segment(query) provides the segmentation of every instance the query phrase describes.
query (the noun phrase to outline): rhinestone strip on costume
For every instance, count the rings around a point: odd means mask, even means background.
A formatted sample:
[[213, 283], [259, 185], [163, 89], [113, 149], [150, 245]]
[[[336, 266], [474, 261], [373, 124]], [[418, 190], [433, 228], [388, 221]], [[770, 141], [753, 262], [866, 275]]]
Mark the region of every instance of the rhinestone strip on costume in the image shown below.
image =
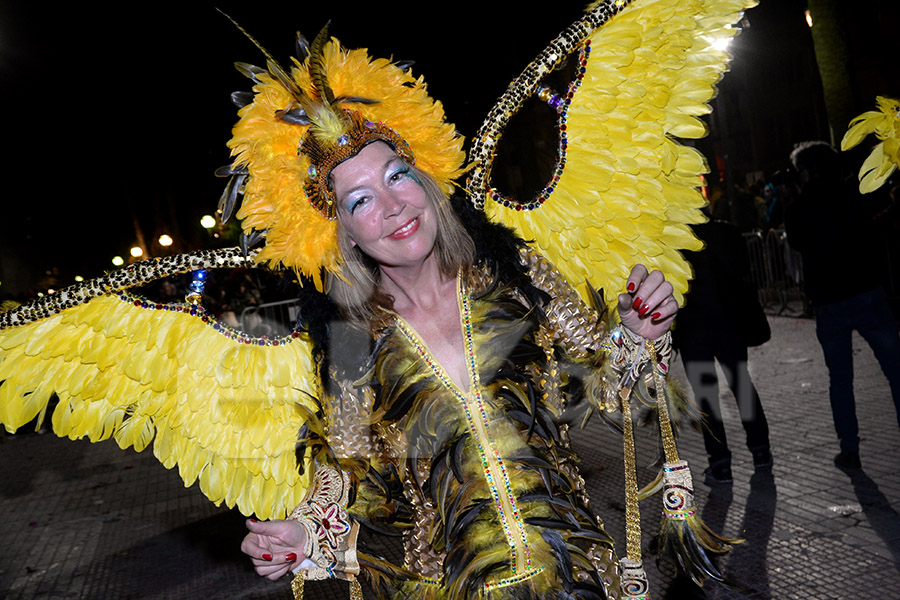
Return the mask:
[[632, 0], [606, 0], [600, 2], [579, 20], [564, 31], [543, 50], [510, 85], [488, 114], [484, 123], [474, 138], [469, 161], [474, 164], [466, 184], [471, 201], [476, 208], [482, 209], [489, 193], [492, 166], [500, 138], [509, 121], [521, 108], [524, 102], [534, 94], [543, 78], [553, 71], [563, 60], [585, 42], [590, 35], [626, 7]]
[[590, 41], [588, 40], [580, 52], [579, 59], [580, 66], [575, 80], [570, 85], [564, 98], [557, 95], [550, 96], [547, 90], [542, 90], [538, 95], [559, 113], [559, 140], [556, 167], [553, 175], [547, 186], [542, 190], [528, 203], [522, 203], [500, 192], [493, 187], [489, 187], [489, 195], [492, 200], [515, 210], [532, 210], [540, 207], [551, 195], [562, 177], [566, 162], [566, 155], [568, 146], [567, 125], [568, 109], [585, 76], [587, 63], [590, 53]]
[[240, 330], [231, 327], [219, 321], [201, 306], [197, 305], [173, 303], [160, 303], [123, 292], [118, 292], [117, 297], [124, 302], [138, 308], [183, 313], [199, 319], [209, 326], [216, 332], [241, 344], [260, 346], [283, 346], [302, 336], [301, 332], [296, 329], [291, 333], [283, 336], [270, 337], [266, 336], [258, 337], [252, 336]]
[[20, 326], [52, 316], [66, 309], [83, 304], [94, 298], [127, 288], [136, 287], [167, 276], [201, 269], [224, 268], [243, 268], [260, 267], [252, 260], [259, 250], [252, 250], [245, 256], [239, 248], [198, 251], [167, 257], [158, 257], [135, 263], [106, 275], [67, 287], [56, 293], [45, 296], [0, 313], [0, 330], [7, 328]]
[[512, 577], [484, 584], [485, 591], [518, 583], [543, 572], [544, 567], [532, 566], [530, 546], [505, 464], [490, 434], [490, 422], [481, 392], [480, 379], [478, 375], [473, 332], [470, 314], [469, 298], [462, 286], [462, 277], [458, 277], [457, 293], [462, 324], [470, 389], [468, 394], [462, 392], [449, 376], [444, 368], [433, 356], [413, 328], [401, 318], [396, 320], [398, 328], [413, 346], [417, 353], [446, 388], [453, 392], [463, 406], [471, 434], [476, 441], [484, 473], [509, 546]]

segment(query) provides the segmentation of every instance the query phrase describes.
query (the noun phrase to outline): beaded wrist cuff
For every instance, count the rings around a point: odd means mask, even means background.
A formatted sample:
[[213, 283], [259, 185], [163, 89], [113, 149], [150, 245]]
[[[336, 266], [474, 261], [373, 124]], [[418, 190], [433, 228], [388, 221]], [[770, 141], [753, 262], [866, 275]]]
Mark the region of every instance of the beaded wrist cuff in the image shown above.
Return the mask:
[[609, 354], [609, 364], [613, 370], [620, 374], [618, 385], [618, 393], [621, 398], [627, 398], [639, 378], [643, 377], [649, 386], [653, 386], [656, 372], [667, 376], [672, 349], [672, 338], [669, 332], [654, 341], [656, 358], [654, 369], [645, 369], [651, 360], [651, 356], [647, 349], [647, 340], [633, 333], [619, 323], [610, 333], [600, 347]]
[[325, 466], [316, 470], [314, 486], [307, 498], [296, 507], [288, 518], [302, 524], [307, 532], [307, 558], [316, 566], [301, 568], [298, 573], [305, 579], [314, 580], [332, 578], [353, 580], [360, 570], [356, 553], [356, 539], [358, 531], [358, 524], [350, 519], [346, 509], [349, 489], [349, 477], [344, 473], [332, 467]]

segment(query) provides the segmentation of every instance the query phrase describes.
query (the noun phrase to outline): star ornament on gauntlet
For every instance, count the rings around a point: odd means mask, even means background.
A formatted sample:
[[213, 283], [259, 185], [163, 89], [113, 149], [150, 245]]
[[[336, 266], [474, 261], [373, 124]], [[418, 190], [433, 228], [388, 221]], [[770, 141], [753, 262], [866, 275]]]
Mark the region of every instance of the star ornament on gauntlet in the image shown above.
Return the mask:
[[353, 581], [360, 570], [356, 552], [356, 540], [358, 532], [358, 524], [350, 519], [346, 509], [349, 490], [349, 477], [344, 473], [330, 466], [323, 466], [316, 470], [315, 483], [308, 497], [293, 510], [289, 518], [303, 525], [307, 532], [307, 559], [296, 573], [298, 578], [313, 580], [335, 578]]

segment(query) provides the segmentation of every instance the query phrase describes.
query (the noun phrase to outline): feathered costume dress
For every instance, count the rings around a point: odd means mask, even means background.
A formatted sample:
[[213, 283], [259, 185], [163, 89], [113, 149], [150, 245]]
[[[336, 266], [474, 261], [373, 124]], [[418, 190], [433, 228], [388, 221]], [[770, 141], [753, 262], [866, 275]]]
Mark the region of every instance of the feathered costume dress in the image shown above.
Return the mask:
[[[404, 535], [405, 557], [399, 565], [375, 557], [360, 544], [357, 557], [383, 597], [437, 598], [496, 597], [618, 597], [618, 574], [611, 541], [589, 507], [568, 441], [568, 422], [581, 423], [584, 390], [615, 389], [616, 381], [602, 382], [605, 352], [600, 349], [608, 331], [600, 315], [587, 307], [551, 264], [522, 244], [518, 250], [512, 234], [499, 229], [478, 238], [491, 246], [483, 251], [504, 260], [484, 260], [459, 276], [458, 298], [468, 366], [468, 382], [453, 382], [413, 329], [400, 318], [388, 316], [374, 326], [374, 350], [363, 374], [347, 366], [332, 366], [334, 390], [321, 427], [331, 451], [350, 475], [350, 517], [362, 525], [361, 538], [391, 532]], [[322, 547], [341, 548], [339, 538], [331, 538], [318, 521], [309, 525]], [[336, 527], [349, 536], [349, 521]]]
[[[478, 261], [459, 272], [457, 296], [469, 380], [453, 382], [410, 325], [386, 311], [362, 329], [339, 326], [334, 305], [320, 289], [341, 267], [326, 179], [347, 138], [336, 134], [327, 153], [305, 132], [323, 128], [319, 105], [351, 134], [384, 140], [430, 175], [447, 194], [463, 171], [461, 142], [410, 70], [318, 38], [311, 53], [284, 71], [269, 55], [267, 69], [239, 66], [255, 82], [254, 94], [234, 96], [243, 107], [231, 146], [238, 159], [224, 173], [234, 176], [223, 197], [224, 213], [243, 194], [239, 215], [248, 238], [266, 238], [260, 251], [219, 250], [146, 261], [0, 315], [0, 420], [10, 432], [45, 413], [54, 394], [53, 429], [60, 436], [108, 439], [140, 451], [151, 445], [158, 459], [212, 499], [262, 519], [292, 517], [308, 529], [309, 545], [298, 580], [362, 575], [382, 598], [644, 598], [648, 592], [642, 568], [634, 459], [628, 454], [632, 390], [657, 403], [666, 444], [663, 542], [673, 548], [681, 566], [696, 578], [719, 575], [705, 553], [728, 549], [694, 515], [689, 471], [671, 444], [663, 382], [667, 366], [666, 342], [640, 340], [606, 322], [606, 306], [585, 282], [607, 290], [621, 289], [631, 265], [641, 262], [665, 272], [680, 299], [691, 272], [677, 250], [700, 248], [688, 225], [702, 220], [699, 178], [706, 166], [700, 153], [673, 140], [703, 136], [702, 116], [728, 58], [714, 43], [737, 33], [731, 26], [753, 0], [601, 0], [547, 47], [510, 87], [490, 115], [471, 148], [466, 202], [454, 207], [476, 243]], [[130, 289], [173, 273], [256, 264], [291, 268], [311, 282], [301, 296], [301, 321], [290, 336], [256, 338], [220, 323], [197, 304], [158, 304], [134, 295]], [[570, 427], [591, 410], [619, 410], [625, 432], [627, 556], [618, 561], [602, 524], [589, 505], [568, 441]], [[547, 102], [559, 114], [558, 164], [551, 182], [532, 201], [518, 202], [499, 194], [491, 185], [491, 165], [506, 122], [533, 95]], [[578, 62], [577, 79], [560, 94], [541, 87], [542, 79], [570, 55]], [[378, 557], [373, 539], [401, 535], [403, 557]]]

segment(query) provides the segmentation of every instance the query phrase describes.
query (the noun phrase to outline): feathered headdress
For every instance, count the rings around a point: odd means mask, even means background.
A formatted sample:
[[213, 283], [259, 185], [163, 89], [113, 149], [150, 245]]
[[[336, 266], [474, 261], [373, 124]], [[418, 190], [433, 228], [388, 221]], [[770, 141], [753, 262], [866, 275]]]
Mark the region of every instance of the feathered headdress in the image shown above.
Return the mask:
[[310, 45], [298, 34], [298, 55], [289, 71], [281, 67], [254, 39], [267, 58], [267, 70], [238, 62], [237, 68], [254, 81], [253, 93], [234, 93], [233, 100], [242, 107], [229, 144], [235, 162], [219, 174], [233, 176], [219, 204], [223, 222], [229, 218], [241, 192], [244, 196], [236, 216], [241, 219], [245, 242], [263, 237], [266, 243], [255, 260], [291, 268], [313, 280], [318, 289], [323, 289], [323, 271], [339, 272], [342, 259], [337, 243], [334, 198], [327, 182], [331, 169], [377, 139], [390, 143], [401, 157], [428, 173], [448, 195], [452, 191], [452, 181], [461, 174], [464, 160], [463, 141], [453, 126], [445, 121], [443, 106], [428, 95], [423, 78], [413, 78], [407, 65], [369, 57], [366, 50], [347, 50], [335, 39], [329, 39], [326, 27]]

